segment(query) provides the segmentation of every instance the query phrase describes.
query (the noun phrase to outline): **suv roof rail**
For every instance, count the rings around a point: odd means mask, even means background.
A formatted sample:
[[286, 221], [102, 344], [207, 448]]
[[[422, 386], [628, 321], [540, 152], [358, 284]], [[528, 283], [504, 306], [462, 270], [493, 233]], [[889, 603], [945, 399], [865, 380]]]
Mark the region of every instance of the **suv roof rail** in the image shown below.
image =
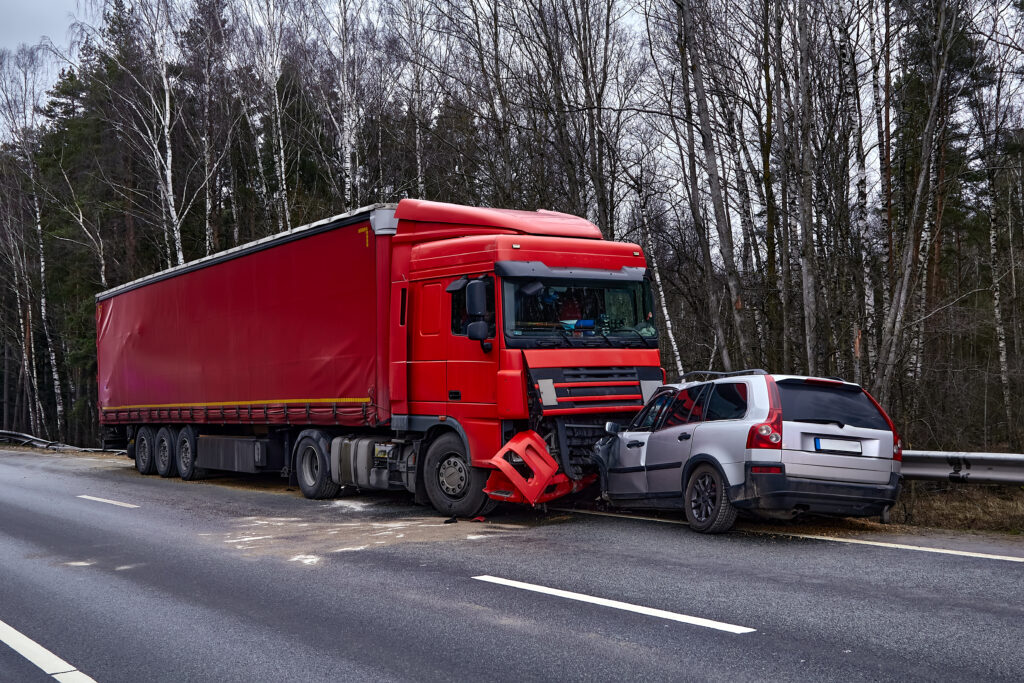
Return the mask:
[[687, 372], [681, 377], [681, 381], [686, 381], [689, 377], [702, 375], [718, 377], [726, 377], [742, 375], [768, 375], [769, 373], [763, 369], [746, 369], [744, 370], [728, 372], [705, 370], [700, 370]]

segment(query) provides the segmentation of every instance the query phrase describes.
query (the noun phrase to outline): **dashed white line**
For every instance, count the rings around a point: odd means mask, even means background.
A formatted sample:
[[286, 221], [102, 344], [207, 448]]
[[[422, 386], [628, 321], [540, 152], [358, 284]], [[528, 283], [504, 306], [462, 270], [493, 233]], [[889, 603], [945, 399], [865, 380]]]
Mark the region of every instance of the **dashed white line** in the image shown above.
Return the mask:
[[649, 607], [613, 600], [591, 596], [584, 594], [486, 575], [471, 577], [478, 580], [564, 598], [613, 608], [636, 613], [737, 634], [753, 633], [756, 629]]
[[132, 504], [97, 497], [86, 495], [79, 495], [76, 497], [83, 499], [128, 508], [139, 508], [140, 506]]
[[[751, 529], [743, 529], [744, 533], [781, 536], [850, 544], [871, 546], [931, 553], [1019, 563], [1024, 563], [1024, 557], [984, 553], [943, 548], [860, 539], [837, 537], [771, 530], [762, 531]], [[688, 526], [687, 522], [680, 520], [667, 519], [648, 516], [623, 514], [564, 508], [551, 508], [557, 511], [596, 516], [614, 517]]]
[[36, 642], [0, 620], [0, 640], [16, 652], [47, 674], [62, 682], [69, 683], [95, 683], [94, 679], [79, 671], [73, 666]]

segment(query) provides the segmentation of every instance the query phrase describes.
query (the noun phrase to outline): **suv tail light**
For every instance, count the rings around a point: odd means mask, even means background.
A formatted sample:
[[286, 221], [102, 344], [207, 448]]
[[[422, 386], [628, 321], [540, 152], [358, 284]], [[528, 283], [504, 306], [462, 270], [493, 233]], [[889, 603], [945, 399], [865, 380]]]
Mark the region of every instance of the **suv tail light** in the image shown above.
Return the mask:
[[893, 453], [892, 458], [896, 461], [902, 461], [903, 447], [902, 440], [896, 430], [894, 423], [886, 412], [869, 392], [863, 390], [865, 394], [879, 411], [885, 419], [892, 434], [893, 440]]
[[778, 389], [774, 380], [771, 376], [767, 376], [766, 380], [769, 396], [769, 411], [767, 420], [750, 428], [746, 445], [747, 449], [782, 449], [782, 409]]

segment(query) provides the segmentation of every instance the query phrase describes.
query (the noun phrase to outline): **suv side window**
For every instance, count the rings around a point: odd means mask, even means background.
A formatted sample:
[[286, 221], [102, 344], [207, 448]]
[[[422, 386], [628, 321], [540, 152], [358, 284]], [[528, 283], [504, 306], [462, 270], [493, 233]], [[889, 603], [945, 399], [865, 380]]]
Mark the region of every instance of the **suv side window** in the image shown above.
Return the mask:
[[740, 382], [722, 382], [714, 385], [714, 389], [708, 401], [706, 419], [707, 421], [740, 419], [744, 417], [747, 411], [747, 384]]
[[665, 392], [655, 397], [641, 413], [639, 413], [629, 427], [628, 431], [652, 431], [662, 415], [671, 403], [673, 398], [673, 392]]
[[[701, 397], [709, 385], [702, 384], [679, 391], [668, 413], [662, 428], [668, 428], [701, 421], [702, 412], [699, 408]], [[699, 409], [694, 410], [695, 406]]]

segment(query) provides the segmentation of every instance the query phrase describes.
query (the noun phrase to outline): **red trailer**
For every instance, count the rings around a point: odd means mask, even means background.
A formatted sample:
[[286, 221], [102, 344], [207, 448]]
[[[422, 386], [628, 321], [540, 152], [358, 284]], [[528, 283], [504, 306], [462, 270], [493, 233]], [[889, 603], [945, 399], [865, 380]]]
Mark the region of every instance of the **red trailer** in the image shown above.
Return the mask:
[[636, 411], [663, 379], [644, 258], [638, 245], [604, 241], [594, 224], [566, 214], [488, 209], [405, 199], [397, 205], [375, 205], [279, 234], [117, 287], [96, 297], [99, 415], [107, 442], [127, 444], [140, 472], [193, 479], [207, 470], [276, 471], [294, 478], [308, 498], [330, 497], [345, 485], [367, 489], [408, 489], [446, 514], [475, 515], [492, 499], [537, 504], [577, 490], [595, 478], [589, 451], [606, 421]]

